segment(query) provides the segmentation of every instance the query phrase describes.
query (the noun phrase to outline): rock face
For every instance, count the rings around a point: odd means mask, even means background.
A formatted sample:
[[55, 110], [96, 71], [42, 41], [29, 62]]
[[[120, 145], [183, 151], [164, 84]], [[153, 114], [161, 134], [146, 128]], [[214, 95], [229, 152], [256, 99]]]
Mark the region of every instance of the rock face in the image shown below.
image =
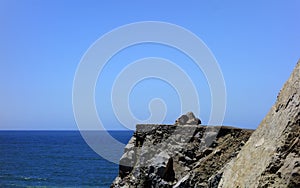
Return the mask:
[[201, 126], [201, 121], [191, 113], [182, 116], [176, 121], [175, 125], [137, 125], [136, 131], [126, 147], [123, 155], [120, 161], [119, 174], [110, 187], [172, 187], [177, 188], [192, 187], [229, 188], [284, 187], [296, 188], [300, 187], [300, 92], [300, 61], [297, 65], [289, 80], [285, 84], [279, 95], [275, 104], [255, 131], [222, 126]]
[[126, 147], [125, 152], [120, 161], [119, 175], [110, 187], [203, 187], [207, 187], [210, 185], [214, 185], [217, 180], [221, 179], [219, 172], [225, 164], [238, 154], [240, 149], [248, 139], [253, 131], [227, 127], [191, 125], [137, 125], [136, 131]]
[[219, 186], [224, 188], [241, 187], [292, 187], [290, 188], [300, 187], [300, 143], [299, 139], [300, 131], [300, 61], [299, 61], [291, 76], [285, 84], [278, 97], [276, 103], [272, 108], [237, 156], [237, 158], [231, 161], [224, 170]]

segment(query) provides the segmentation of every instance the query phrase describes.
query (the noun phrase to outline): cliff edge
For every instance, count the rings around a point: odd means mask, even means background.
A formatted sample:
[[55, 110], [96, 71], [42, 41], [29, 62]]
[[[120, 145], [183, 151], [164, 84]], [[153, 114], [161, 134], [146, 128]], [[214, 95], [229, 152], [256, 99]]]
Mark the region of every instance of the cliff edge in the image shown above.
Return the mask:
[[220, 179], [220, 175], [218, 171], [234, 157], [236, 156], [241, 148], [252, 134], [253, 130], [245, 130], [231, 127], [221, 126], [179, 125], [137, 125], [136, 131], [131, 139], [125, 148], [125, 152], [120, 161], [119, 171], [119, 175], [110, 187], [206, 187], [215, 185]]
[[275, 104], [255, 131], [223, 126], [209, 126], [197, 125], [202, 122], [189, 113], [179, 118], [174, 125], [137, 125], [136, 131], [126, 147], [119, 166], [119, 174], [110, 187], [190, 187], [233, 188], [237, 187], [241, 188], [272, 187], [288, 187], [295, 188], [300, 187], [300, 141], [299, 137], [300, 133], [300, 61], [299, 61], [291, 76], [285, 84], [278, 96]]

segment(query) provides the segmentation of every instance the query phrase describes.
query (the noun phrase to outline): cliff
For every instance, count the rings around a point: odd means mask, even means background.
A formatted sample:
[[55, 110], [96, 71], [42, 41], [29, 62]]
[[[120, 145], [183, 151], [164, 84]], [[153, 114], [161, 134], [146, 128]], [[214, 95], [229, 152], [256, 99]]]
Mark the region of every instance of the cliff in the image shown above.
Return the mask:
[[229, 163], [224, 171], [219, 187], [224, 187], [228, 188], [237, 187], [289, 187], [293, 188], [300, 187], [300, 157], [299, 153], [300, 149], [300, 142], [299, 140], [300, 130], [300, 64], [300, 60], [290, 77], [279, 94], [276, 102], [267, 115], [242, 149], [236, 158]]
[[235, 156], [250, 136], [253, 131], [227, 127], [192, 125], [137, 125], [136, 131], [126, 147], [125, 152], [120, 161], [119, 175], [113, 183], [111, 187], [176, 187], [207, 186], [214, 183], [218, 176], [218, 171]]
[[297, 66], [279, 94], [276, 103], [255, 131], [223, 126], [211, 126], [195, 125], [202, 122], [189, 113], [179, 118], [174, 125], [137, 125], [136, 131], [126, 147], [119, 166], [119, 174], [110, 187], [217, 187], [221, 188], [250, 187], [300, 187], [300, 158], [299, 153], [300, 143], [299, 139], [300, 127], [300, 97], [299, 93], [300, 89], [300, 61]]

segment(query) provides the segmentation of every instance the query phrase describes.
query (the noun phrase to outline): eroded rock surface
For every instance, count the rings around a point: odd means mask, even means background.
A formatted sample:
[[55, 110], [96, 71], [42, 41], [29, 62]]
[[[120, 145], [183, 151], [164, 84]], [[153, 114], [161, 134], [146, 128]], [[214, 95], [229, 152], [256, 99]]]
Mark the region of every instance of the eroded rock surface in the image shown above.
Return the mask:
[[116, 178], [111, 187], [196, 187], [207, 187], [215, 182], [220, 176], [219, 172], [225, 164], [235, 157], [240, 149], [250, 136], [253, 130], [246, 130], [229, 127], [190, 125], [137, 125], [137, 129], [134, 135], [125, 148], [125, 152], [120, 161], [120, 169], [119, 176]]
[[228, 164], [224, 171], [220, 182], [219, 187], [229, 188], [236, 187], [292, 187], [290, 188], [300, 187], [300, 142], [299, 140], [300, 130], [300, 64], [300, 60], [295, 69], [278, 96], [276, 103], [271, 109], [267, 115], [242, 149], [236, 158]]

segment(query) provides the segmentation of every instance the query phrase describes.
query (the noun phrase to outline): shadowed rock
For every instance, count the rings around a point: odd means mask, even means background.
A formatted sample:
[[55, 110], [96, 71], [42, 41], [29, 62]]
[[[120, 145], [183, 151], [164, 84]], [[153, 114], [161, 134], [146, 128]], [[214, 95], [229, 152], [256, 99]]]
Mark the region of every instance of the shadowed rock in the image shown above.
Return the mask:
[[[235, 128], [231, 127], [219, 126], [179, 125], [175, 126], [171, 125], [137, 125], [136, 131], [126, 147], [125, 152], [120, 161], [123, 165], [120, 168], [119, 176], [115, 180], [111, 186], [112, 187], [171, 187], [177, 185], [177, 187], [199, 187], [208, 186], [210, 181], [215, 182], [220, 175], [218, 174], [222, 167], [232, 159], [237, 153], [250, 136], [253, 131]], [[210, 180], [211, 177], [217, 175], [214, 179]], [[124, 162], [129, 166], [127, 168]], [[134, 155], [131, 154], [134, 150]]]
[[187, 114], [183, 115], [180, 117], [175, 121], [175, 125], [196, 125], [201, 124], [201, 120], [195, 117], [196, 116], [192, 113], [194, 112], [188, 112]]

